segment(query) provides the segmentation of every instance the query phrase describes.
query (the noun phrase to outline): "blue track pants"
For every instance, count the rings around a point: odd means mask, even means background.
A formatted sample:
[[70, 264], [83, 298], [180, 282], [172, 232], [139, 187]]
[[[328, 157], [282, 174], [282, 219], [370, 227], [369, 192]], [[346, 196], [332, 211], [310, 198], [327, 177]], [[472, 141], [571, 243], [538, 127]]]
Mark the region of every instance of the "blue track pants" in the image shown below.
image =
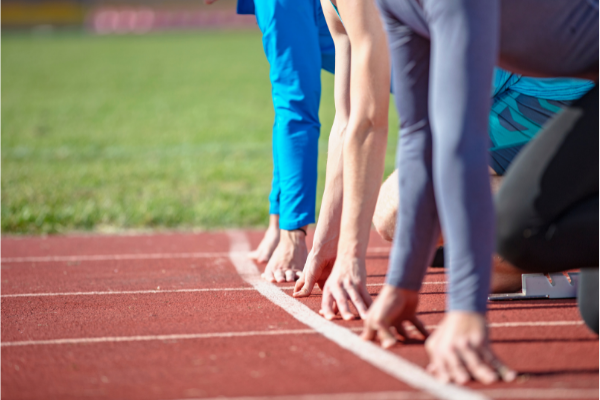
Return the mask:
[[269, 197], [271, 214], [280, 214], [280, 229], [290, 230], [315, 222], [318, 146], [320, 124], [318, 115], [321, 91], [321, 67], [333, 73], [334, 63], [334, 46], [318, 0], [254, 0], [255, 13], [259, 27], [263, 35], [263, 47], [270, 66], [270, 76], [275, 117], [273, 128], [273, 153], [274, 169], [271, 193]]

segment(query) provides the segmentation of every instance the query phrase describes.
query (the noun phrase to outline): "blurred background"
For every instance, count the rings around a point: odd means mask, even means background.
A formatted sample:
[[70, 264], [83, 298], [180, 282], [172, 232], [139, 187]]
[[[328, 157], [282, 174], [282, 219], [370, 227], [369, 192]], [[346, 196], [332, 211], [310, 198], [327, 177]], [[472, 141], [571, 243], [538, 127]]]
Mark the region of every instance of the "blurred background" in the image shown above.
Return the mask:
[[[140, 1], [6, 0], [2, 2], [2, 130], [1, 221], [3, 234], [41, 234], [77, 231], [110, 232], [157, 229], [210, 229], [266, 226], [272, 166], [271, 153], [271, 129], [273, 117], [267, 62], [263, 54], [261, 36], [253, 16], [235, 15], [235, 0], [221, 0], [209, 7], [200, 1]], [[328, 133], [334, 118], [333, 75], [323, 71], [318, 205], [323, 191]], [[397, 125], [395, 112], [391, 112], [386, 174], [393, 170]]]

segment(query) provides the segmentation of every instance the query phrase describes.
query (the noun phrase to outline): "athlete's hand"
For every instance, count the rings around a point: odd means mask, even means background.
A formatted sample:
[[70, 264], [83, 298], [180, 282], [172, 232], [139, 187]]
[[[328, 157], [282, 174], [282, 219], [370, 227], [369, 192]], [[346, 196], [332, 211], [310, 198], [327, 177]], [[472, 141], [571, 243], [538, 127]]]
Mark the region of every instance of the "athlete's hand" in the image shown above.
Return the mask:
[[296, 283], [293, 295], [295, 297], [306, 297], [310, 295], [314, 287], [315, 283], [323, 290], [326, 282], [331, 272], [335, 262], [337, 253], [337, 236], [334, 240], [330, 240], [325, 242], [321, 241], [317, 243], [315, 238], [315, 243], [308, 256], [307, 261], [304, 267], [302, 275]]
[[416, 310], [418, 303], [418, 292], [394, 287], [389, 285], [385, 285], [373, 304], [368, 313], [364, 326], [364, 330], [361, 336], [364, 340], [374, 340], [377, 336], [383, 348], [388, 348], [392, 346], [396, 343], [397, 339], [396, 333], [407, 339], [410, 337], [406, 332], [402, 322], [407, 321], [411, 322], [424, 337], [428, 337], [428, 332], [420, 321], [416, 316]]
[[338, 255], [330, 275], [325, 284], [323, 291], [322, 303], [320, 313], [328, 320], [335, 318], [338, 310], [344, 320], [351, 320], [357, 317], [350, 311], [350, 303], [354, 304], [361, 318], [366, 318], [368, 309], [372, 302], [371, 297], [366, 288], [366, 269], [364, 260], [356, 257], [341, 257]]
[[447, 313], [442, 322], [435, 331], [427, 340], [425, 346], [430, 358], [430, 363], [426, 369], [439, 380], [443, 382], [455, 382], [459, 384], [464, 384], [472, 378], [487, 385], [500, 379], [507, 382], [514, 380], [516, 376], [516, 372], [507, 367], [495, 356], [490, 347], [484, 315], [478, 313], [454, 311]]
[[291, 231], [281, 230], [279, 243], [268, 263], [262, 276], [266, 280], [270, 282], [293, 282], [301, 276], [301, 272], [307, 258], [307, 249], [305, 241], [305, 236], [304, 232], [297, 230]]

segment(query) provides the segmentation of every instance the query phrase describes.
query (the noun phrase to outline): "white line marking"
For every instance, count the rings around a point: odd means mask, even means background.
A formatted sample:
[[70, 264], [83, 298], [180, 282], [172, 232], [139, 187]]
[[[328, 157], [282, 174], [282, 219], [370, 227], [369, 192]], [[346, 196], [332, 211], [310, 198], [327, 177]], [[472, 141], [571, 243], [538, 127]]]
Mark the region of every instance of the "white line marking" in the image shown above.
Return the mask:
[[[559, 326], [579, 326], [584, 324], [585, 321], [579, 320], [577, 321], [550, 321], [528, 322], [517, 322], [495, 323], [488, 323], [487, 326], [489, 328], [507, 328], [530, 327], [536, 327]], [[439, 325], [427, 325], [424, 327], [428, 330], [432, 330], [436, 329]], [[363, 327], [354, 327], [349, 329], [356, 332], [361, 332], [363, 329]], [[404, 327], [409, 331], [413, 330], [416, 331], [416, 328], [410, 325]]]
[[216, 288], [194, 289], [183, 289], [161, 290], [146, 290], [124, 291], [101, 291], [79, 292], [46, 293], [35, 293], [15, 294], [1, 295], [2, 298], [29, 297], [67, 296], [76, 296], [99, 295], [111, 295], [134, 294], [148, 294], [171, 293], [188, 293], [201, 292], [224, 291], [254, 291], [254, 287], [243, 287], [241, 288]]
[[574, 321], [541, 321], [537, 322], [533, 321], [517, 322], [493, 323], [488, 323], [488, 327], [491, 328], [517, 327], [527, 327], [550, 326], [562, 326], [583, 325], [585, 321], [579, 320]]
[[[1, 258], [1, 263], [47, 262], [66, 262], [89, 261], [109, 261], [132, 260], [157, 259], [174, 259], [197, 258], [222, 258], [229, 257], [230, 252], [193, 252], [191, 253], [152, 253], [104, 255], [81, 255], [59, 256], [41, 256], [19, 257], [9, 257]], [[377, 247], [368, 249], [368, 255], [372, 253], [376, 254], [389, 252], [390, 248]]]
[[[200, 400], [411, 400], [431, 399], [432, 397], [425, 393], [405, 391], [394, 391], [392, 392], [343, 393], [327, 394], [315, 394], [253, 397], [227, 397], [205, 398]], [[517, 389], [490, 389], [480, 391], [492, 398], [505, 399], [517, 398], [518, 399], [598, 399], [598, 389], [566, 389], [556, 388], [552, 389], [542, 388], [519, 388]], [[199, 400], [201, 399], [186, 399], [189, 400]]]
[[[194, 289], [153, 290], [119, 291], [101, 291], [79, 292], [45, 293], [35, 293], [15, 294], [1, 295], [0, 297], [5, 298], [34, 297], [74, 296], [103, 295], [117, 295], [140, 294], [182, 293], [212, 292], [225, 291], [255, 291], [255, 287], [243, 287], [241, 288], [216, 288]], [[518, 327], [556, 326], [582, 325], [585, 323], [581, 320], [576, 321], [553, 321], [521, 322], [491, 323], [487, 324], [489, 328]], [[295, 286], [278, 287], [282, 290], [293, 290]], [[367, 284], [367, 286], [380, 286], [384, 284]], [[425, 328], [433, 329], [438, 326], [432, 325]], [[447, 283], [445, 282], [429, 282], [433, 284]]]
[[493, 389], [483, 390], [481, 391], [492, 398], [507, 399], [588, 399], [596, 399], [599, 397], [599, 393], [598, 389], [546, 388], [521, 388], [517, 389]]
[[422, 400], [433, 399], [433, 397], [425, 393], [421, 393], [416, 391], [397, 391], [393, 392], [381, 392], [359, 393], [346, 393], [324, 394], [287, 395], [279, 396], [240, 397], [222, 397], [198, 399], [185, 399], [188, 400]]
[[105, 255], [86, 255], [64, 256], [45, 256], [23, 257], [9, 257], [1, 259], [2, 263], [45, 262], [69, 262], [86, 261], [133, 260], [156, 259], [172, 259], [195, 258], [212, 258], [227, 257], [229, 253], [223, 252], [214, 252], [206, 253], [198, 252], [196, 253], [165, 253], [143, 254], [127, 254]]
[[[40, 345], [79, 344], [101, 343], [108, 342], [122, 342], [141, 341], [164, 340], [200, 339], [213, 338], [224, 338], [254, 336], [271, 335], [315, 334], [320, 332], [312, 329], [294, 329], [292, 330], [252, 331], [190, 334], [151, 335], [141, 336], [104, 337], [88, 338], [75, 338], [25, 341], [4, 342], [0, 343], [1, 347]], [[492, 323], [487, 326], [494, 328], [530, 326], [583, 325], [583, 321], [552, 321], [548, 322], [529, 323], [525, 322], [521, 323]], [[353, 327], [348, 329], [354, 332], [362, 332], [363, 327]], [[438, 327], [437, 325], [428, 325], [425, 329], [432, 330]], [[407, 327], [409, 331], [417, 328]]]
[[[209, 288], [187, 289], [154, 290], [143, 290], [121, 291], [99, 291], [77, 292], [64, 292], [32, 293], [10, 294], [0, 296], [3, 298], [28, 297], [40, 297], [63, 296], [77, 296], [100, 295], [140, 294], [174, 293], [208, 292], [206, 291], [254, 291], [255, 287], [245, 287], [241, 288]], [[284, 287], [280, 287], [281, 290], [293, 290], [295, 286], [286, 286]], [[425, 282], [422, 284], [445, 284], [448, 282]], [[366, 285], [375, 287], [384, 285], [384, 283], [374, 283]]]
[[36, 345], [84, 344], [113, 342], [151, 341], [162, 340], [174, 340], [220, 338], [243, 337], [254, 336], [277, 335], [308, 334], [317, 333], [311, 329], [294, 329], [292, 330], [256, 331], [238, 332], [211, 333], [189, 334], [152, 335], [138, 336], [105, 337], [87, 338], [56, 339], [48, 340], [18, 341], [0, 343], [1, 347], [27, 346]]
[[443, 384], [435, 379], [418, 366], [391, 353], [372, 343], [363, 340], [349, 330], [323, 318], [303, 304], [286, 294], [276, 286], [262, 279], [257, 268], [244, 254], [251, 249], [244, 233], [239, 231], [230, 231], [231, 249], [230, 258], [242, 278], [257, 289], [264, 296], [275, 304], [281, 307], [299, 321], [312, 328], [333, 342], [386, 373], [408, 384], [413, 387], [429, 393], [441, 399], [454, 400], [478, 400], [487, 399], [487, 397], [469, 389], [453, 385]]

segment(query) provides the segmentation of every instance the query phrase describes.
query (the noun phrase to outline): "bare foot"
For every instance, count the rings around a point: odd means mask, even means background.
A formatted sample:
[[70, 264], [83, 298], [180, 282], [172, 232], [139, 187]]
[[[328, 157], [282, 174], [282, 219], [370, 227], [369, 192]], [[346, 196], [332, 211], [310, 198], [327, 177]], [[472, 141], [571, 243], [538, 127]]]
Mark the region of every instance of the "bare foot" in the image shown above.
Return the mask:
[[269, 226], [262, 240], [257, 249], [249, 253], [248, 257], [258, 263], [264, 264], [268, 262], [279, 243], [280, 238], [279, 219], [279, 215], [272, 214], [270, 217]]
[[307, 250], [304, 232], [297, 230], [293, 231], [281, 230], [281, 237], [278, 245], [270, 259], [262, 276], [266, 280], [270, 282], [293, 282], [301, 276], [301, 273], [307, 259], [308, 252]]
[[521, 275], [528, 272], [519, 269], [495, 253], [493, 259], [493, 265], [491, 285], [490, 293], [513, 293], [521, 291], [522, 287], [522, 282]]

